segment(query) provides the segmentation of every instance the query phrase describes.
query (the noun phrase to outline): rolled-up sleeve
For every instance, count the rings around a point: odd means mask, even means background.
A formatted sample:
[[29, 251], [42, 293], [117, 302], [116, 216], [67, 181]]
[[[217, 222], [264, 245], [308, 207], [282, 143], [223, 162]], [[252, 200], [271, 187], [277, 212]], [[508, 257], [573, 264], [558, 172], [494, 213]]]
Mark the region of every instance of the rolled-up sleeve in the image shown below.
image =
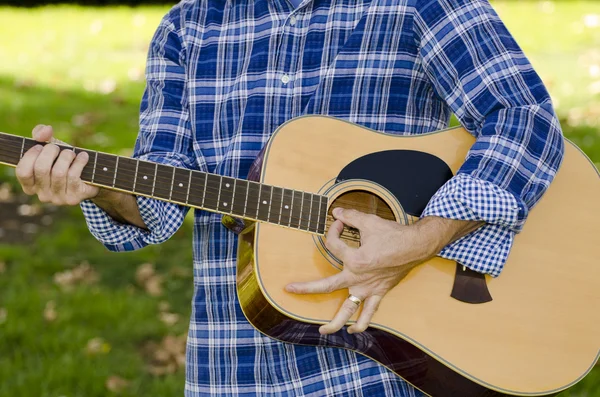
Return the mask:
[[564, 145], [561, 129], [547, 90], [527, 59], [489, 3], [481, 0], [427, 0], [416, 2], [414, 17], [415, 40], [419, 48], [419, 60], [436, 94], [445, 100], [462, 124], [476, 139], [457, 175], [448, 181], [432, 198], [421, 216], [436, 216], [452, 219], [480, 221], [487, 222], [483, 227], [445, 247], [438, 255], [457, 261], [476, 271], [498, 276], [502, 270], [516, 234], [522, 230], [528, 214], [544, 193], [553, 179], [562, 160]]
[[[186, 74], [185, 70], [186, 54], [179, 35], [180, 31], [178, 9], [174, 8], [161, 22], [151, 42], [147, 61], [146, 74], [147, 83], [140, 108], [140, 126], [133, 157], [148, 161], [190, 169], [202, 168], [202, 156], [194, 152], [186, 90]], [[150, 244], [158, 244], [170, 238], [182, 224], [189, 208], [141, 196], [136, 197], [141, 217], [147, 226], [147, 230], [130, 225], [121, 224], [112, 219], [106, 212], [89, 200], [82, 202], [81, 206], [88, 226], [92, 234], [111, 251], [124, 251], [137, 249]]]

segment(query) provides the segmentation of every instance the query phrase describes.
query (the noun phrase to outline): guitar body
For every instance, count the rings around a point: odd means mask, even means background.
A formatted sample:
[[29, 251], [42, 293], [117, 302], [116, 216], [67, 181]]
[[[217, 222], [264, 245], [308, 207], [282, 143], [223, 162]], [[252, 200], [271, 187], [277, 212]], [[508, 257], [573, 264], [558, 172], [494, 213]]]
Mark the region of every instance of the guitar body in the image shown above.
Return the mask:
[[[347, 291], [318, 295], [294, 295], [284, 291], [284, 286], [291, 282], [315, 280], [335, 274], [343, 265], [325, 249], [322, 237], [268, 224], [251, 223], [240, 233], [238, 253], [238, 292], [243, 311], [251, 323], [262, 333], [285, 342], [350, 349], [376, 360], [427, 394], [449, 396], [526, 395], [549, 395], [564, 390], [584, 377], [598, 360], [600, 345], [600, 268], [597, 251], [600, 240], [600, 187], [598, 171], [576, 146], [567, 141], [564, 162], [549, 190], [530, 214], [524, 229], [516, 238], [504, 270], [498, 278], [480, 277], [473, 288], [455, 282], [461, 271], [453, 261], [435, 258], [417, 267], [384, 298], [368, 330], [363, 333], [351, 335], [344, 330], [330, 336], [319, 335], [318, 326], [329, 321], [347, 297]], [[330, 206], [350, 207], [408, 224], [416, 220], [433, 193], [458, 170], [475, 138], [460, 128], [417, 136], [400, 136], [383, 134], [328, 117], [310, 116], [293, 120], [276, 130], [260, 159], [260, 182], [328, 196]], [[356, 244], [356, 237], [347, 243]]]

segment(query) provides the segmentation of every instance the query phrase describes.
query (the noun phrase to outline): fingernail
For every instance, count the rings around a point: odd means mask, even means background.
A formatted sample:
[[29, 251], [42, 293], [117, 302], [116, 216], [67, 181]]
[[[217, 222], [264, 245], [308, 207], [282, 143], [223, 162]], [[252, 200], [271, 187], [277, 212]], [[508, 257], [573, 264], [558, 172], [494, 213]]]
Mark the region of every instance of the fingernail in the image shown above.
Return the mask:
[[42, 151], [43, 147], [42, 145], [35, 145], [33, 148], [34, 150], [40, 152], [38, 151]]
[[295, 290], [293, 286], [291, 285], [286, 285], [285, 288], [286, 291], [289, 292], [295, 292]]
[[335, 208], [332, 212], [332, 214], [336, 217], [340, 215], [341, 215], [342, 211], [342, 208], [336, 207], [338, 208]]

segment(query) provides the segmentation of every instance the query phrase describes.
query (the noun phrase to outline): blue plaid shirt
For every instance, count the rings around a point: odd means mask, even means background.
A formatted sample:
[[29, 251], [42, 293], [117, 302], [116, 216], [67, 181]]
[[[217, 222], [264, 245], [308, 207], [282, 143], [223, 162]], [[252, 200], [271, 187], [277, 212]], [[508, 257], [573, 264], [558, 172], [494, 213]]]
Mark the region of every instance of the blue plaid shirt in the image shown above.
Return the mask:
[[[304, 0], [296, 9], [287, 0], [184, 0], [165, 16], [151, 43], [147, 66], [147, 86], [141, 106], [140, 129], [134, 152], [137, 158], [236, 177], [246, 177], [250, 165], [276, 128], [293, 117], [308, 114], [326, 114], [392, 134], [420, 134], [445, 128], [452, 112], [477, 139], [458, 174], [435, 194], [423, 215], [486, 221], [486, 226], [442, 249], [441, 256], [459, 261], [477, 271], [499, 275], [516, 234], [521, 230], [529, 212], [552, 180], [563, 156], [563, 142], [560, 127], [543, 84], [488, 2], [481, 0]], [[220, 216], [196, 210], [194, 245], [194, 300], [188, 339], [186, 396], [291, 395], [399, 396], [419, 393], [377, 363], [347, 350], [281, 344], [256, 332], [243, 317], [236, 295], [236, 236], [220, 225]], [[130, 250], [165, 241], [182, 225], [186, 208], [138, 196], [139, 210], [150, 231], [116, 223], [90, 202], [81, 203], [91, 232], [112, 251]]]

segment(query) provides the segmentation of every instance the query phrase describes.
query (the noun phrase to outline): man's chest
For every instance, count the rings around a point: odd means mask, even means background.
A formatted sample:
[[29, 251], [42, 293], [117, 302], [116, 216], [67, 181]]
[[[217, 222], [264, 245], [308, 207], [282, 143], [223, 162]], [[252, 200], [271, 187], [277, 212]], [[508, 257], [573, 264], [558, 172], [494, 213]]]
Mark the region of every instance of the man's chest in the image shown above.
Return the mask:
[[412, 16], [405, 0], [309, 1], [295, 9], [285, 0], [228, 2], [220, 7], [207, 7], [196, 15], [198, 23], [188, 22], [186, 30], [187, 70], [187, 87], [192, 125], [195, 129], [196, 144], [208, 158], [208, 163], [218, 162], [228, 155], [235, 156], [246, 150], [257, 151], [276, 128], [291, 118], [306, 114], [326, 114], [357, 122], [372, 128], [390, 132], [401, 131], [412, 114], [424, 106], [414, 102], [427, 97], [427, 87], [422, 88], [426, 79], [418, 64], [418, 49], [414, 41]]

